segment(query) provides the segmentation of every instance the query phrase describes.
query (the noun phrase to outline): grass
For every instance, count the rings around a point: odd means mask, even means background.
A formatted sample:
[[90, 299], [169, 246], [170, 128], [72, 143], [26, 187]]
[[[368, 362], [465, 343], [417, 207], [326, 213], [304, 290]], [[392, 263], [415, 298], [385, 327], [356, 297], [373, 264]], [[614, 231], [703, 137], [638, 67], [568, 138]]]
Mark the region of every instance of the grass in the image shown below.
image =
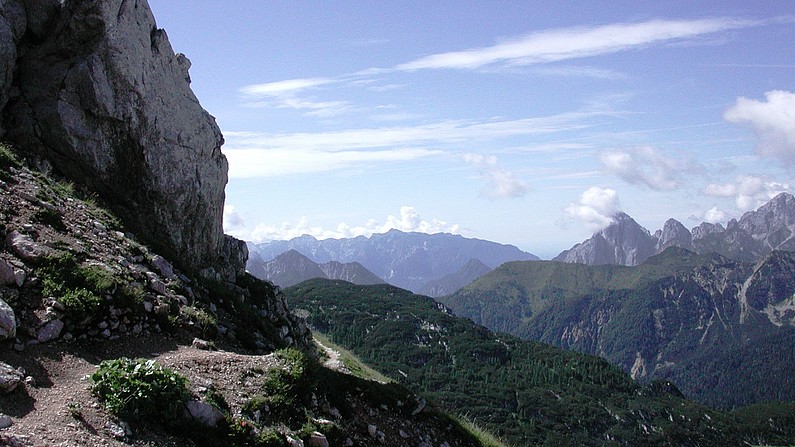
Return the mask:
[[321, 348], [325, 347], [338, 352], [340, 360], [347, 369], [355, 376], [367, 380], [372, 380], [384, 383], [392, 382], [393, 380], [360, 361], [354, 354], [333, 342], [325, 335], [317, 331], [313, 331], [313, 336], [314, 340]]
[[473, 436], [484, 447], [509, 447], [509, 445], [505, 443], [489, 432], [481, 428], [475, 423], [464, 417], [451, 415], [450, 417], [464, 430]]

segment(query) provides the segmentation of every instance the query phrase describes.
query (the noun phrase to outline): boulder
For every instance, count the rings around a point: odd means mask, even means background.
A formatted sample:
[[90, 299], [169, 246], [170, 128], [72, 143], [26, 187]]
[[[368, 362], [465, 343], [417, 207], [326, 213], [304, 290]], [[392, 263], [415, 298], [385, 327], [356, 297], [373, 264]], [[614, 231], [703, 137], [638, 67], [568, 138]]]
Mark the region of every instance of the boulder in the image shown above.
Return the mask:
[[40, 343], [44, 343], [56, 339], [60, 336], [61, 332], [64, 328], [64, 324], [60, 319], [48, 321], [42, 328], [40, 328], [37, 334], [37, 341]]
[[309, 437], [305, 443], [306, 447], [329, 447], [329, 443], [325, 435], [319, 432], [313, 432]]
[[15, 270], [12, 264], [10, 264], [6, 259], [0, 259], [0, 285], [8, 286], [17, 284], [17, 278]]
[[30, 236], [20, 233], [17, 231], [13, 231], [6, 236], [6, 245], [20, 258], [29, 261], [36, 261], [50, 254], [52, 250], [36, 243]]
[[174, 273], [173, 266], [166, 259], [159, 255], [153, 255], [151, 262], [152, 267], [162, 276], [166, 278], [170, 279], [174, 277]]
[[186, 408], [191, 418], [195, 421], [203, 425], [210, 427], [214, 427], [225, 418], [224, 414], [216, 408], [208, 403], [197, 400], [191, 400], [186, 403]]
[[[220, 150], [223, 138], [214, 118], [202, 108], [189, 87], [189, 61], [183, 54], [175, 54], [164, 31], [158, 29], [147, 2], [119, 0], [0, 0], [0, 58], [4, 73], [0, 73], [0, 116], [9, 140], [21, 148], [47, 158], [56, 170], [90, 187], [109, 201], [127, 226], [169, 259], [178, 259], [188, 269], [197, 271], [215, 264], [224, 243], [222, 224], [224, 189], [227, 179], [227, 162]], [[22, 30], [31, 38], [20, 39]], [[21, 4], [28, 17], [19, 14]]]
[[10, 393], [25, 379], [23, 374], [6, 363], [0, 362], [0, 393]]
[[0, 299], [0, 341], [9, 339], [13, 339], [16, 335], [16, 317], [14, 311], [4, 300]]

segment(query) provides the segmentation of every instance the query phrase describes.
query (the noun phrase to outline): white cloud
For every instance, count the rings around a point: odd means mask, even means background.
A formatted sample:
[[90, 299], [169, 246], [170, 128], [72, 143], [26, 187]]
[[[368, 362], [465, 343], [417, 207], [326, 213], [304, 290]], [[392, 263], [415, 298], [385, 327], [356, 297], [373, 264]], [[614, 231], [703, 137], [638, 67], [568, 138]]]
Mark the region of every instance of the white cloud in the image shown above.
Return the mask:
[[698, 20], [655, 20], [637, 23], [622, 23], [593, 27], [580, 27], [545, 30], [487, 47], [429, 55], [400, 65], [395, 68], [402, 70], [437, 69], [475, 69], [493, 64], [525, 65], [565, 60], [607, 54], [659, 44], [688, 39], [722, 31], [759, 25], [761, 22], [719, 18]]
[[317, 226], [311, 226], [307, 217], [302, 217], [297, 223], [285, 222], [277, 226], [260, 223], [251, 231], [239, 232], [233, 235], [252, 242], [258, 243], [276, 240], [287, 240], [304, 235], [310, 235], [318, 239], [339, 238], [348, 238], [360, 236], [368, 237], [374, 234], [384, 233], [392, 229], [408, 232], [418, 232], [430, 234], [444, 232], [456, 234], [460, 233], [460, 226], [456, 224], [451, 224], [435, 218], [429, 221], [422, 218], [414, 207], [408, 206], [401, 206], [399, 216], [389, 215], [381, 222], [374, 219], [370, 219], [362, 225], [351, 226], [344, 222], [339, 223], [334, 229], [328, 229]]
[[721, 223], [725, 221], [726, 217], [726, 213], [717, 209], [717, 207], [713, 207], [704, 213], [704, 221], [714, 224], [717, 223]]
[[592, 117], [609, 115], [613, 113], [585, 110], [543, 117], [535, 117], [512, 120], [496, 120], [480, 121], [452, 120], [414, 126], [401, 126], [353, 129], [312, 133], [267, 134], [247, 132], [225, 132], [226, 141], [223, 150], [230, 163], [229, 178], [269, 177], [274, 176], [329, 171], [362, 164], [404, 161], [441, 154], [445, 146], [458, 145], [476, 140], [488, 140], [518, 136], [552, 133], [588, 127], [587, 120]]
[[776, 158], [786, 167], [792, 167], [795, 163], [795, 93], [787, 91], [770, 91], [765, 93], [766, 101], [759, 101], [742, 97], [738, 98], [735, 104], [724, 113], [724, 118], [729, 122], [738, 124], [747, 123], [752, 127], [758, 139], [756, 150], [760, 155]]
[[224, 151], [229, 163], [229, 178], [240, 178], [270, 177], [321, 172], [385, 163], [404, 162], [440, 154], [440, 151], [418, 148], [401, 148], [369, 151], [365, 150], [333, 151], [326, 151], [311, 149], [297, 149], [285, 148], [263, 149], [251, 148], [253, 149], [225, 149]]
[[296, 79], [286, 80], [268, 83], [256, 84], [245, 86], [240, 89], [243, 94], [251, 96], [282, 96], [290, 94], [294, 94], [300, 91], [327, 84], [337, 82], [329, 78], [305, 78], [303, 79]]
[[584, 66], [542, 66], [533, 70], [533, 73], [541, 75], [569, 77], [582, 77], [607, 80], [620, 80], [627, 79], [627, 75], [623, 73], [612, 70], [594, 67]]
[[249, 85], [239, 89], [244, 96], [245, 104], [250, 107], [262, 107], [285, 108], [308, 111], [304, 114], [311, 116], [328, 117], [348, 112], [354, 108], [348, 101], [321, 101], [299, 97], [299, 93], [325, 85], [339, 82], [338, 80], [327, 78], [304, 78], [279, 81], [275, 82]]
[[684, 159], [668, 157], [652, 147], [644, 146], [629, 150], [606, 150], [597, 154], [597, 158], [607, 172], [615, 175], [629, 183], [644, 185], [654, 190], [673, 190], [681, 185], [681, 176], [686, 173], [698, 171], [699, 167], [692, 162]]
[[223, 226], [224, 232], [228, 233], [245, 228], [245, 222], [241, 215], [236, 211], [235, 206], [231, 205], [225, 205], [223, 211]]
[[788, 184], [772, 181], [763, 176], [742, 175], [736, 178], [735, 183], [717, 184], [711, 184], [706, 187], [705, 194], [714, 197], [734, 198], [737, 208], [743, 211], [755, 209], [782, 192], [788, 192], [792, 190]]
[[508, 198], [521, 197], [525, 195], [529, 189], [527, 183], [520, 179], [515, 178], [512, 172], [499, 165], [496, 157], [469, 153], [471, 154], [464, 154], [464, 160], [479, 169], [481, 177], [486, 180], [486, 184], [483, 189], [483, 193], [486, 197], [497, 198]]
[[564, 209], [564, 214], [568, 219], [578, 221], [582, 223], [591, 231], [596, 232], [610, 225], [613, 221], [613, 216], [620, 211], [620, 202], [617, 194], [615, 190], [598, 187], [592, 187], [582, 193], [578, 203], [572, 203]]

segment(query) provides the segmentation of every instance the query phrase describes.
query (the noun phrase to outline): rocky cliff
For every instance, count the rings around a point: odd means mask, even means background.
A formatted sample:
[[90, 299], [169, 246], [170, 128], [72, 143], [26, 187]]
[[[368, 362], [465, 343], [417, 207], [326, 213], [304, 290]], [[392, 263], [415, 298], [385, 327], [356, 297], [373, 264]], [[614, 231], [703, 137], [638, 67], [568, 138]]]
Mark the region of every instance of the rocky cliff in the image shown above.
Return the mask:
[[158, 29], [146, 0], [1, 0], [0, 9], [0, 136], [25, 151], [27, 157], [48, 161], [53, 170], [89, 187], [104, 198], [132, 231], [186, 269], [232, 281], [244, 273], [245, 245], [223, 236], [222, 213], [228, 164], [220, 149], [224, 139], [214, 119], [201, 106], [189, 87], [189, 61], [183, 54], [175, 54], [164, 31]]
[[731, 219], [725, 228], [720, 224], [703, 223], [689, 231], [679, 222], [674, 219], [667, 220], [663, 228], [652, 234], [624, 213], [615, 214], [613, 223], [590, 238], [559, 254], [554, 260], [564, 262], [594, 265], [613, 264], [632, 266], [641, 264], [651, 256], [660, 253], [671, 245], [700, 253], [717, 253], [734, 260], [752, 262], [763, 258], [774, 250], [795, 251], [795, 197], [786, 193], [781, 193], [756, 210], [747, 212], [739, 220]]

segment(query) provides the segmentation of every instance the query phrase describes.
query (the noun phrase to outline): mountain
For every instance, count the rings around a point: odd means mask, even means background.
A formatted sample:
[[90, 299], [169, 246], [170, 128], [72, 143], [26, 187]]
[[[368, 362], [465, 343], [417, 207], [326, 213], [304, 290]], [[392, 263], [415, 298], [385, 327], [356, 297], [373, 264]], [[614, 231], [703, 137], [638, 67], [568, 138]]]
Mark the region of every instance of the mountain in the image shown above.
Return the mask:
[[[345, 239], [319, 239], [306, 235], [287, 241], [276, 241], [260, 244], [249, 244], [249, 250], [257, 253], [264, 260], [271, 260], [290, 249], [295, 250], [317, 263], [336, 261], [344, 263], [357, 262], [388, 283], [410, 290], [418, 291], [429, 282], [459, 271], [470, 259], [476, 259], [492, 269], [507, 261], [522, 260], [538, 260], [536, 256], [522, 251], [515, 247], [477, 239], [465, 238], [459, 235], [439, 233], [429, 234], [391, 230], [386, 233]], [[256, 268], [249, 265], [249, 270]]]
[[428, 283], [420, 289], [419, 293], [425, 295], [432, 297], [438, 297], [451, 294], [485, 274], [493, 270], [476, 259], [472, 259], [458, 271]]
[[340, 281], [313, 279], [283, 290], [289, 305], [304, 312], [310, 324], [390, 377], [423, 394], [431, 402], [438, 402], [460, 413], [466, 414], [513, 445], [575, 445], [590, 446], [613, 445], [737, 445], [793, 442], [791, 403], [767, 407], [764, 414], [719, 412], [685, 399], [670, 381], [656, 381], [642, 386], [601, 358], [555, 348], [546, 344], [491, 332], [467, 319], [456, 317], [433, 300], [389, 285], [358, 286]]
[[259, 259], [249, 260], [248, 264], [250, 273], [260, 279], [269, 281], [281, 287], [288, 287], [308, 279], [316, 278], [339, 279], [358, 284], [377, 284], [385, 282], [356, 262], [350, 263], [343, 263], [332, 261], [322, 264], [317, 264], [295, 250], [288, 250], [269, 262], [263, 262]]
[[598, 265], [604, 264], [637, 265], [670, 246], [676, 246], [700, 253], [715, 252], [734, 260], [752, 262], [762, 258], [774, 250], [795, 250], [795, 197], [787, 193], [781, 193], [756, 210], [747, 212], [738, 220], [732, 219], [725, 228], [719, 224], [703, 223], [689, 231], [679, 222], [674, 219], [666, 221], [663, 228], [652, 234], [624, 213], [617, 213], [609, 226], [597, 232], [590, 238], [560, 253], [554, 260], [564, 262]]
[[756, 263], [737, 262], [716, 254], [699, 255], [677, 247], [671, 247], [636, 267], [610, 265], [592, 266], [551, 262], [518, 262], [505, 264], [454, 294], [438, 299], [459, 315], [470, 318], [495, 330], [506, 331], [524, 338], [544, 341], [562, 347], [605, 357], [641, 381], [664, 379], [674, 381], [686, 395], [712, 406], [732, 408], [763, 401], [795, 399], [793, 372], [795, 368], [795, 302], [795, 253], [775, 251]]
[[591, 238], [563, 252], [553, 259], [557, 261], [595, 265], [609, 264], [628, 265], [637, 265], [653, 254], [655, 250], [655, 241], [648, 231], [626, 214], [619, 211], [613, 218], [613, 223], [607, 227], [594, 234]]

